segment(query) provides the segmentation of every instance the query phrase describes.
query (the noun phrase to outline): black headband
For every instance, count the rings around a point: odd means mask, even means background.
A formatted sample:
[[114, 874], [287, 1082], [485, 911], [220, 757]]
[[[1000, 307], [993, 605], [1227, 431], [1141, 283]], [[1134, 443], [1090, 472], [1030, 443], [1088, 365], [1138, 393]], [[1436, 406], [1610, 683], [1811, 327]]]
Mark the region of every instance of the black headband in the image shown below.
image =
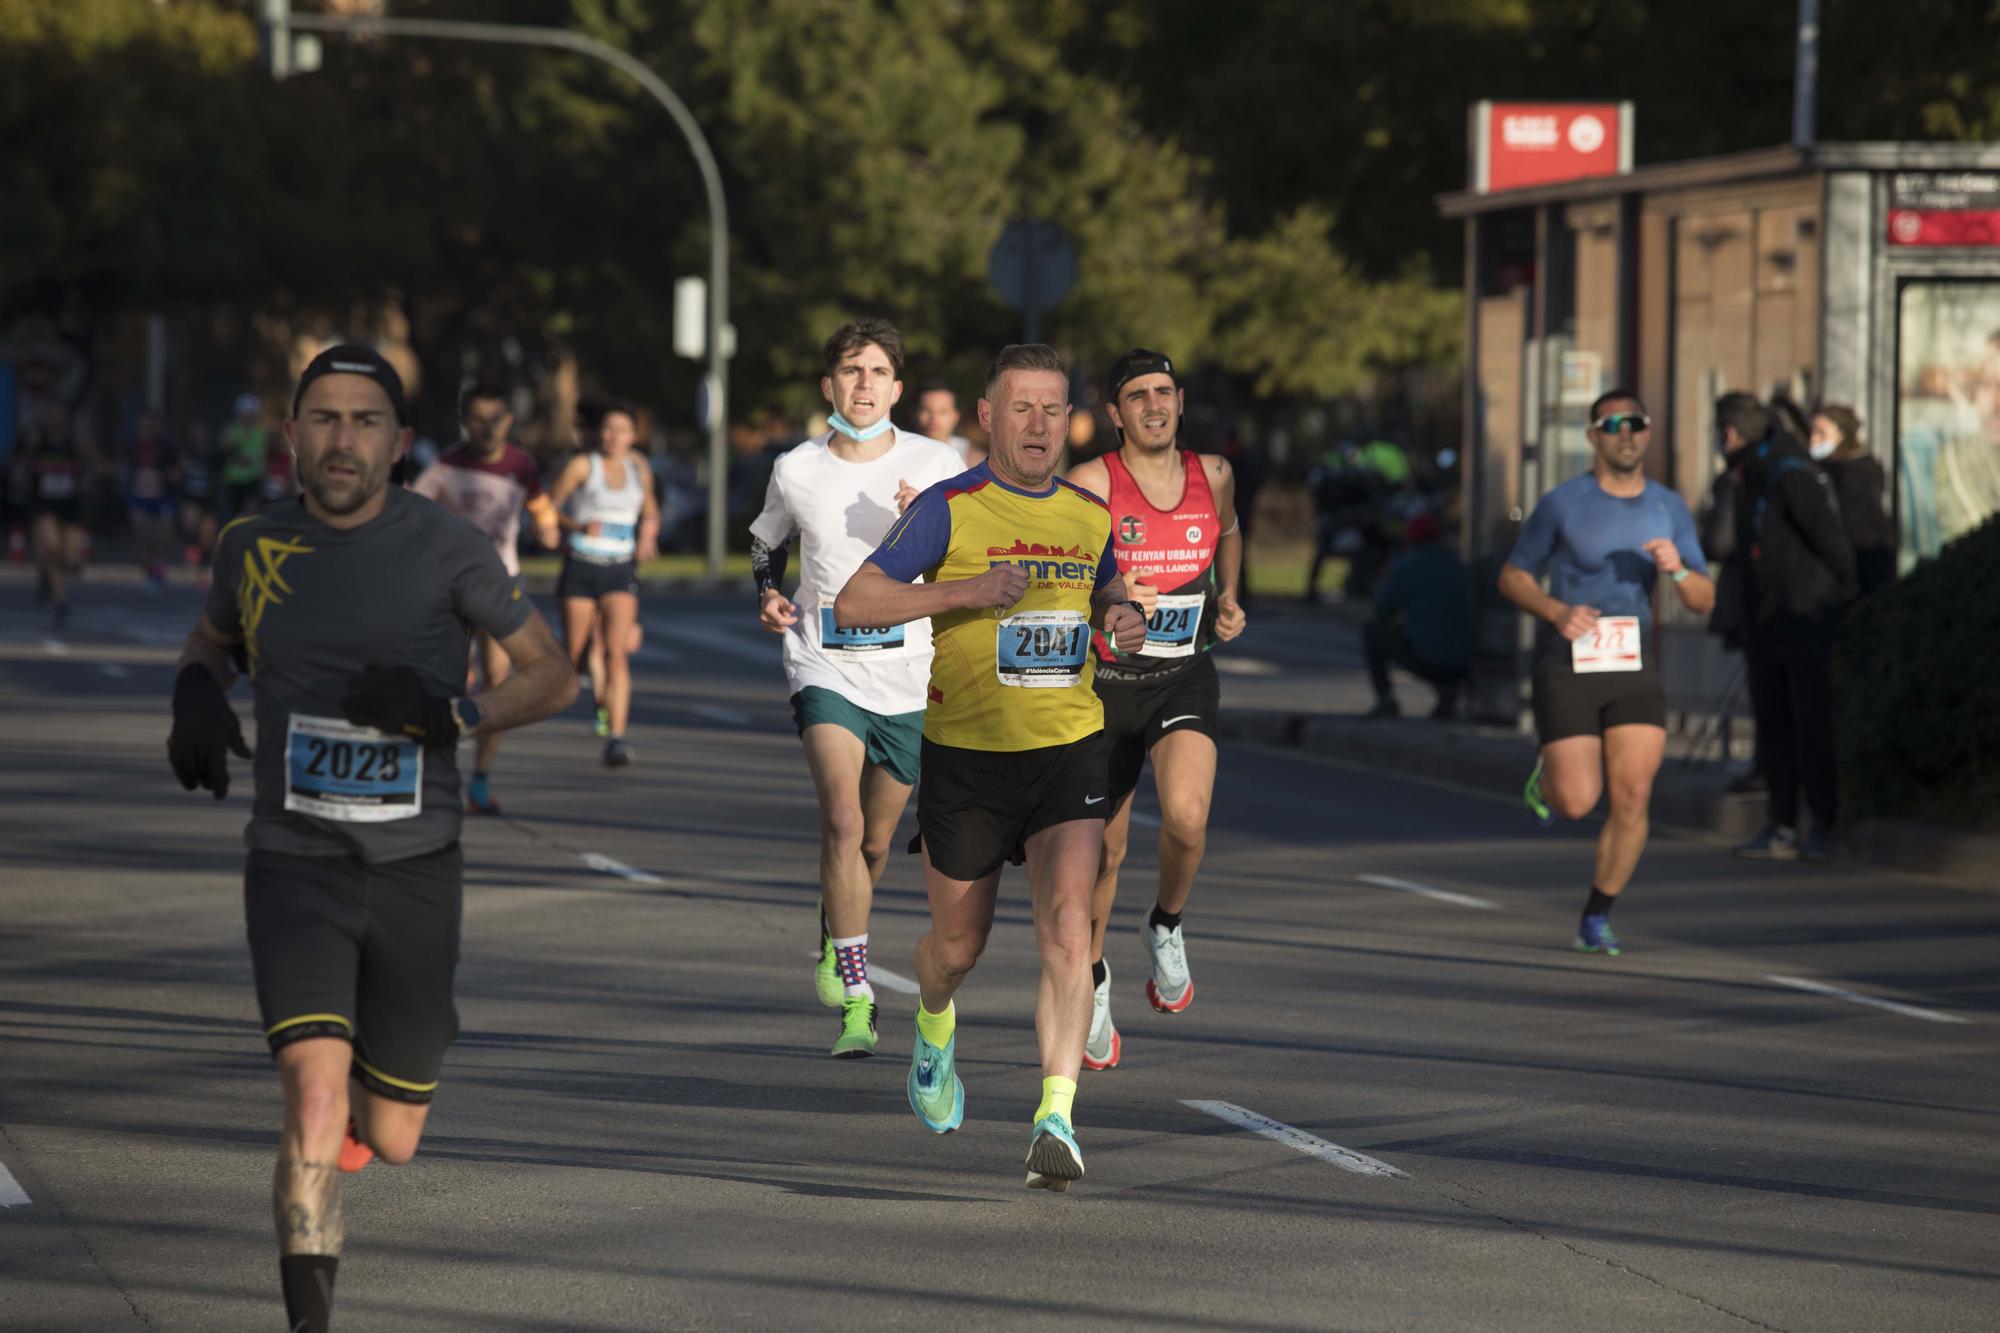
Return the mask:
[[321, 352], [313, 358], [300, 377], [292, 405], [292, 417], [297, 418], [305, 390], [317, 379], [330, 374], [355, 374], [371, 379], [383, 389], [389, 398], [399, 427], [409, 424], [403, 383], [397, 371], [376, 349], [362, 344], [338, 344]]
[[1108, 375], [1109, 397], [1114, 404], [1124, 384], [1135, 378], [1152, 374], [1165, 374], [1179, 382], [1171, 360], [1162, 354], [1144, 348], [1134, 348], [1120, 355], [1112, 364]]

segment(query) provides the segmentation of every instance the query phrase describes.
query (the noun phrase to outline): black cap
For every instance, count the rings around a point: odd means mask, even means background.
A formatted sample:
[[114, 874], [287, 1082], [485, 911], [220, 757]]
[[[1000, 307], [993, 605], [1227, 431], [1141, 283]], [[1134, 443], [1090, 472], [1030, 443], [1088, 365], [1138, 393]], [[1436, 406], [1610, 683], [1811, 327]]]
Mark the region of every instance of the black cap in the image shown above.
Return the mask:
[[409, 424], [403, 384], [397, 370], [374, 348], [363, 344], [347, 343], [327, 348], [312, 359], [300, 377], [292, 404], [292, 417], [297, 417], [304, 392], [317, 379], [330, 374], [355, 374], [371, 379], [381, 386], [389, 398], [399, 427]]
[[1132, 348], [1113, 360], [1107, 379], [1110, 401], [1115, 402], [1124, 384], [1135, 378], [1156, 373], [1164, 373], [1179, 383], [1172, 361], [1163, 354], [1143, 348]]

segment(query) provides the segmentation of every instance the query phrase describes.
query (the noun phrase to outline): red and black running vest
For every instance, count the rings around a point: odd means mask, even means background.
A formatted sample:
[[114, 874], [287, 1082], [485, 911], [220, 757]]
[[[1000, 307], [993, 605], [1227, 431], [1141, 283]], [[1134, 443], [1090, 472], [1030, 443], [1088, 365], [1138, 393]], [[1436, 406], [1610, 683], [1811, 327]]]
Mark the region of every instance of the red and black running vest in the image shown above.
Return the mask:
[[1191, 664], [1213, 646], [1219, 584], [1213, 561], [1222, 525], [1199, 454], [1181, 449], [1185, 483], [1179, 501], [1165, 511], [1153, 507], [1116, 450], [1103, 456], [1110, 482], [1108, 499], [1118, 569], [1127, 582], [1141, 581], [1160, 590], [1158, 605], [1149, 621], [1146, 643], [1137, 654], [1119, 654], [1100, 633], [1094, 640], [1100, 660], [1115, 664], [1120, 675], [1176, 670]]

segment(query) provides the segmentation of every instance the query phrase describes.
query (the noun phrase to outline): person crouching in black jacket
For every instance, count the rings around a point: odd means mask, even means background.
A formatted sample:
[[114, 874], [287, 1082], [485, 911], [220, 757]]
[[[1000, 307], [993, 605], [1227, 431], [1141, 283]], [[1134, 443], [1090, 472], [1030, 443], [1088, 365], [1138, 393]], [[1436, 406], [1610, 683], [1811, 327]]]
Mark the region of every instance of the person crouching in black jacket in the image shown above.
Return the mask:
[[[1762, 859], [1826, 861], [1830, 857], [1838, 812], [1832, 690], [1832, 659], [1847, 605], [1858, 594], [1854, 549], [1841, 520], [1831, 484], [1798, 441], [1774, 428], [1769, 412], [1748, 393], [1728, 393], [1716, 402], [1716, 424], [1721, 444], [1732, 465], [1740, 465], [1748, 507], [1751, 558], [1750, 661], [1760, 746], [1770, 793], [1766, 826], [1757, 837], [1735, 849], [1739, 856]], [[1803, 842], [1798, 834], [1800, 788], [1814, 820]]]
[[1864, 597], [1893, 581], [1895, 568], [1895, 534], [1885, 504], [1886, 478], [1882, 464], [1869, 452], [1861, 436], [1859, 417], [1850, 406], [1823, 403], [1813, 415], [1808, 446], [1811, 457], [1831, 480], [1840, 518], [1854, 549], [1859, 592]]

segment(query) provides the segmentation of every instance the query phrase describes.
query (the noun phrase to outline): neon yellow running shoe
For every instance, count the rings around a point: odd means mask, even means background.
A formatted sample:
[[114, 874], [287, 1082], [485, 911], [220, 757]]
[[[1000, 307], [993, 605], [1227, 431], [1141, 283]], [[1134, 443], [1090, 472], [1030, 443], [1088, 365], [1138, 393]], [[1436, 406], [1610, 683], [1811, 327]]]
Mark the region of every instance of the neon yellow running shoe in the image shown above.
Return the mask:
[[1552, 822], [1552, 814], [1544, 798], [1541, 783], [1544, 771], [1544, 763], [1539, 758], [1528, 779], [1523, 792], [1524, 803], [1529, 811], [1545, 826]]
[[876, 1005], [869, 996], [864, 994], [845, 997], [842, 1004], [841, 1030], [830, 1051], [833, 1058], [852, 1059], [872, 1057], [875, 1053], [878, 1039], [875, 1021]]
[[819, 1001], [822, 1005], [831, 1008], [842, 1008], [844, 996], [844, 986], [838, 974], [835, 950], [823, 926], [821, 956], [816, 969], [816, 990]]
[[609, 737], [611, 728], [608, 710], [604, 707], [600, 706], [595, 709], [593, 727], [595, 735], [600, 738]]

